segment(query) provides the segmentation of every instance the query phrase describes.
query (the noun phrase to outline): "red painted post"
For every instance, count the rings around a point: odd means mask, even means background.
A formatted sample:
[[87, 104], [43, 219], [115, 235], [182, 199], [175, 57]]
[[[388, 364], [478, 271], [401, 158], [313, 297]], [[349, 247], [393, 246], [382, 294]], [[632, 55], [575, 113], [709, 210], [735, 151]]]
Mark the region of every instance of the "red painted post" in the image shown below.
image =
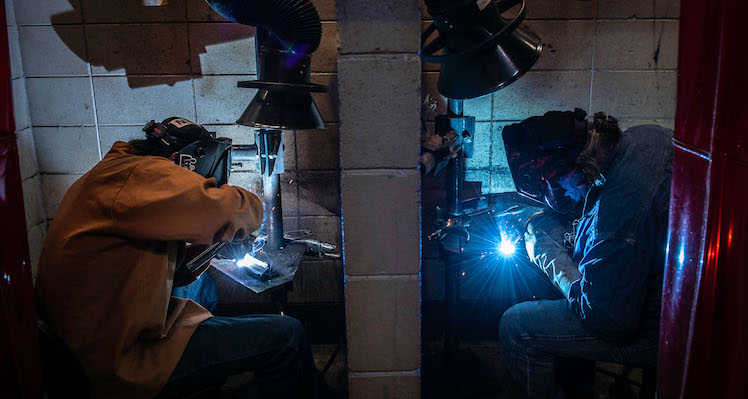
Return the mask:
[[29, 257], [21, 179], [13, 116], [10, 66], [5, 11], [4, 5], [0, 11], [3, 27], [0, 31], [0, 96], [3, 100], [0, 104], [0, 282], [0, 398], [38, 399], [42, 397], [41, 374], [39, 353], [32, 288], [31, 267]]
[[663, 295], [658, 381], [658, 396], [662, 398], [748, 398], [748, 303], [748, 223], [748, 127], [747, 77], [748, 65], [744, 44], [746, 33], [742, 25], [748, 12], [748, 2], [741, 0], [683, 0], [681, 9], [674, 162], [667, 263]]

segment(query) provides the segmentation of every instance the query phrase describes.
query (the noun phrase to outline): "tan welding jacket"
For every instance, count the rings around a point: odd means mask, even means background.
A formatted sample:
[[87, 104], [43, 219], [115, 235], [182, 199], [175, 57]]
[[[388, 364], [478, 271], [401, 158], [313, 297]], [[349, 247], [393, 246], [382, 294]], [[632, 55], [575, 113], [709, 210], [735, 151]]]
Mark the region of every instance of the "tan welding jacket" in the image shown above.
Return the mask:
[[216, 189], [215, 179], [208, 179], [176, 165], [166, 158], [131, 154], [127, 143], [117, 142], [99, 164], [74, 183], [64, 196], [47, 235], [41, 255], [36, 289], [39, 313], [74, 351], [90, 378], [96, 398], [131, 398], [152, 397], [163, 387], [176, 365], [197, 325], [212, 316], [209, 312], [192, 301], [170, 297], [179, 240], [199, 244], [242, 239], [259, 227], [262, 217], [262, 203], [256, 196], [243, 189], [226, 185]]

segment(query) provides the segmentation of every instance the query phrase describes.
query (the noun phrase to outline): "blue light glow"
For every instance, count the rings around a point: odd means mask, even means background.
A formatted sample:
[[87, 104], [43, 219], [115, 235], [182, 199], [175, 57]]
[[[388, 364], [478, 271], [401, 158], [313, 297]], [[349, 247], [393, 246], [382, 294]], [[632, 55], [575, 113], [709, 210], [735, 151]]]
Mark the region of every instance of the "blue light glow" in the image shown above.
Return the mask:
[[684, 247], [682, 246], [681, 246], [679, 255], [678, 256], [678, 261], [681, 267], [682, 267], [683, 264], [685, 259]]
[[514, 254], [516, 248], [514, 243], [507, 239], [502, 239], [502, 240], [498, 247], [499, 252], [503, 254], [505, 256], [510, 256]]

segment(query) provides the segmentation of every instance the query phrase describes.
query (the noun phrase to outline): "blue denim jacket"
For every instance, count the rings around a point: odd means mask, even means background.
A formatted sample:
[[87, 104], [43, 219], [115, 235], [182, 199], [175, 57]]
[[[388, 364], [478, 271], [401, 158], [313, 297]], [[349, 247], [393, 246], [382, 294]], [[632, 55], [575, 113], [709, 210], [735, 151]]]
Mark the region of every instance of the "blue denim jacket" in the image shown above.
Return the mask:
[[657, 339], [664, 267], [672, 165], [672, 131], [656, 125], [643, 125], [630, 128], [623, 133], [613, 152], [608, 169], [604, 172], [605, 184], [591, 189], [587, 196], [583, 213], [578, 226], [573, 258], [583, 275], [582, 279], [573, 284], [568, 298], [571, 306], [579, 314], [587, 328], [598, 337], [612, 341], [620, 341], [642, 336]]

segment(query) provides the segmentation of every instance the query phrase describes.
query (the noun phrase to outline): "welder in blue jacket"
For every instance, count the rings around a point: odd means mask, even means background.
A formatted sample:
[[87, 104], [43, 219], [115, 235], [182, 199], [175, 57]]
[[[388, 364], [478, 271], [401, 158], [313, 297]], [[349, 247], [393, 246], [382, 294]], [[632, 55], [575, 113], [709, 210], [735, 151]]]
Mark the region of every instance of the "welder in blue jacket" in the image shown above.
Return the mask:
[[500, 321], [500, 342], [504, 366], [517, 385], [531, 398], [563, 398], [555, 373], [559, 358], [573, 358], [606, 361], [639, 366], [656, 364], [659, 320], [666, 242], [672, 163], [672, 131], [656, 125], [635, 126], [621, 133], [616, 119], [599, 112], [588, 120], [584, 111], [578, 109], [573, 112], [550, 112], [504, 128], [503, 134], [509, 165], [517, 190], [524, 195], [544, 203], [554, 211], [575, 220], [575, 228], [569, 229], [541, 217], [529, 221], [525, 235], [526, 247], [531, 260], [543, 270], [566, 299], [521, 302], [506, 311]]

